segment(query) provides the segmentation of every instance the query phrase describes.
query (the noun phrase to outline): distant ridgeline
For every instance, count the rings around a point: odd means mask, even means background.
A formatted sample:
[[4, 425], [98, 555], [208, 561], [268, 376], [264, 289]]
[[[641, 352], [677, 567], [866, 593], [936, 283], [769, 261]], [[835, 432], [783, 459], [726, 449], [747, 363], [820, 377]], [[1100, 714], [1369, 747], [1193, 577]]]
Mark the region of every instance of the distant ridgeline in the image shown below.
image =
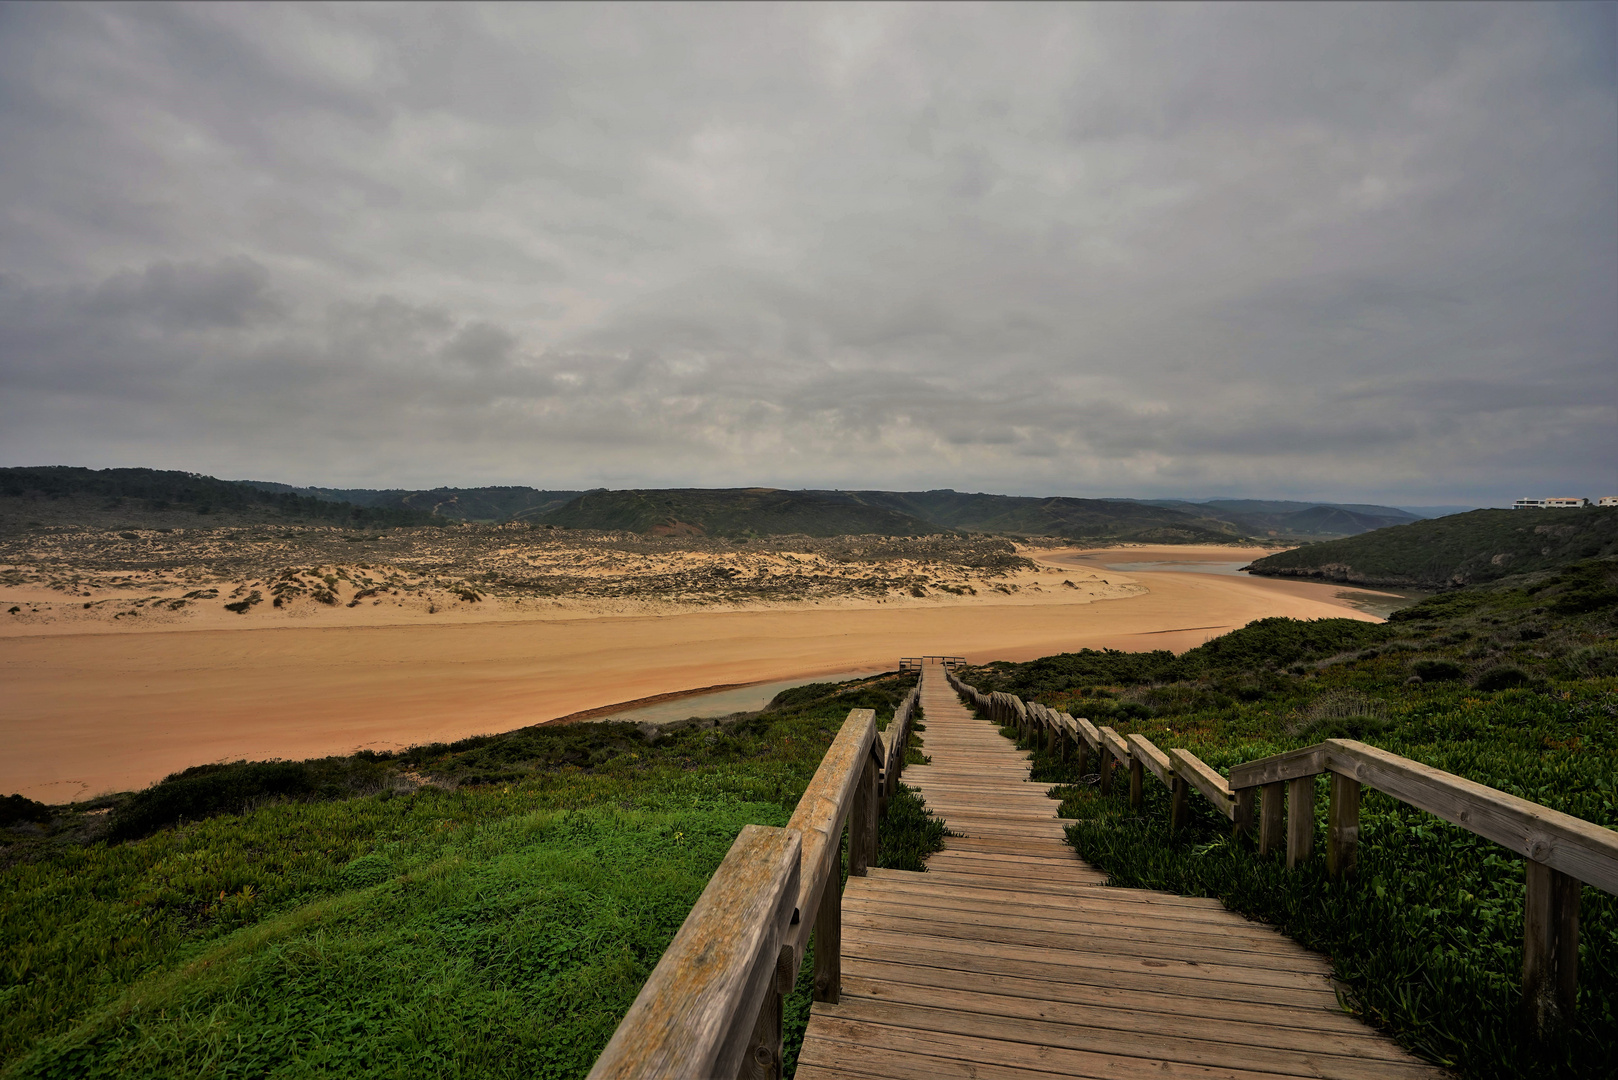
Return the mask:
[[517, 522], [573, 529], [736, 538], [796, 534], [820, 537], [855, 535], [917, 536], [953, 531], [1065, 538], [1076, 542], [1227, 543], [1256, 537], [1284, 542], [1349, 535], [1420, 520], [1417, 515], [1386, 506], [1250, 500], [1189, 501], [1027, 497], [937, 490], [921, 492], [741, 489], [548, 490], [517, 486], [417, 490], [302, 487], [264, 481], [227, 481], [189, 473], [134, 469], [91, 470], [67, 467], [0, 469], [0, 496], [9, 497], [14, 519], [46, 516], [17, 505], [17, 500], [78, 500], [66, 505], [83, 517], [116, 512], [223, 514], [234, 522], [297, 519], [366, 527], [462, 522]]
[[1362, 585], [1439, 590], [1501, 579], [1511, 575], [1559, 569], [1585, 559], [1618, 556], [1618, 507], [1547, 511], [1481, 510], [1379, 530], [1362, 535], [1307, 545], [1260, 559], [1251, 564], [1251, 573], [1273, 576], [1312, 578]]
[[298, 520], [362, 528], [426, 524], [433, 520], [429, 514], [404, 508], [365, 507], [293, 493], [269, 491], [253, 484], [222, 480], [193, 473], [133, 468], [99, 470], [65, 466], [0, 468], [0, 498], [21, 509], [21, 516], [58, 517], [45, 511], [65, 505], [94, 514], [193, 514], [205, 519], [217, 517], [232, 521]]

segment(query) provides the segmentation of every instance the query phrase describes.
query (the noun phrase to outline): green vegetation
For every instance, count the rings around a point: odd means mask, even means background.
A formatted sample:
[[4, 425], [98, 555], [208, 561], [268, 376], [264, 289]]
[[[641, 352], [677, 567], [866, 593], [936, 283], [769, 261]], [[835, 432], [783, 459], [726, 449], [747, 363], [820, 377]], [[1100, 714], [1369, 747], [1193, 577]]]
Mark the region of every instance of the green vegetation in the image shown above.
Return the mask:
[[561, 507], [537, 517], [539, 522], [572, 528], [686, 535], [743, 536], [799, 534], [817, 537], [848, 535], [923, 536], [940, 530], [928, 522], [894, 510], [828, 497], [823, 493], [762, 489], [681, 489], [588, 492]]
[[1252, 564], [1252, 572], [1266, 575], [1316, 578], [1370, 586], [1443, 589], [1500, 580], [1510, 576], [1552, 570], [1582, 560], [1618, 555], [1618, 508], [1539, 511], [1483, 510], [1379, 530], [1350, 538], [1312, 544], [1259, 559]]
[[551, 491], [522, 486], [497, 486], [473, 488], [438, 488], [427, 490], [385, 489], [335, 489], [316, 487], [301, 487], [262, 481], [242, 481], [261, 490], [304, 496], [372, 508], [411, 511], [453, 520], [487, 522], [527, 521], [583, 495], [582, 491]]
[[[7, 798], [0, 850], [0, 1077], [341, 1075], [580, 1076], [587, 1070], [743, 824], [784, 824], [849, 709], [873, 707], [884, 720], [914, 683], [914, 674], [895, 675], [787, 692], [763, 713], [674, 725], [590, 724], [535, 728], [388, 755], [191, 769], [135, 795], [39, 812], [39, 804]], [[918, 860], [939, 838], [912, 795], [895, 799], [882, 826], [882, 860], [897, 865]], [[788, 1007], [804, 1015], [808, 999], [799, 994]]]
[[[1434, 597], [1379, 625], [1337, 620], [1305, 623], [1266, 619], [1183, 655], [1086, 652], [966, 671], [962, 677], [985, 691], [1000, 689], [1192, 752], [1218, 769], [1333, 737], [1354, 738], [1608, 827], [1618, 827], [1618, 560], [1606, 559]], [[1618, 899], [1587, 886], [1582, 893], [1579, 1010], [1574, 1029], [1554, 1045], [1537, 1046], [1519, 1025], [1524, 860], [1493, 843], [1367, 789], [1362, 809], [1360, 873], [1342, 884], [1327, 879], [1322, 851], [1295, 873], [1255, 855], [1250, 838], [1233, 842], [1228, 821], [1194, 795], [1190, 828], [1170, 835], [1166, 789], [1149, 781], [1144, 812], [1130, 810], [1124, 784], [1106, 798], [1069, 763], [1036, 752], [1036, 777], [1052, 782], [1079, 853], [1111, 874], [1115, 884], [1221, 897], [1228, 906], [1274, 924], [1310, 948], [1330, 954], [1353, 1011], [1392, 1032], [1415, 1051], [1471, 1077], [1604, 1076], [1618, 1044]], [[1317, 837], [1323, 836], [1328, 791], [1323, 779], [1317, 792]]]
[[434, 520], [431, 514], [405, 508], [364, 507], [286, 491], [269, 491], [249, 483], [222, 480], [198, 474], [137, 468], [96, 470], [62, 466], [0, 469], [0, 497], [25, 516], [56, 517], [44, 511], [55, 505], [77, 510], [100, 511], [116, 510], [129, 517], [182, 512], [210, 519], [203, 524], [215, 524], [220, 517], [234, 522], [292, 520], [360, 528], [428, 524]]

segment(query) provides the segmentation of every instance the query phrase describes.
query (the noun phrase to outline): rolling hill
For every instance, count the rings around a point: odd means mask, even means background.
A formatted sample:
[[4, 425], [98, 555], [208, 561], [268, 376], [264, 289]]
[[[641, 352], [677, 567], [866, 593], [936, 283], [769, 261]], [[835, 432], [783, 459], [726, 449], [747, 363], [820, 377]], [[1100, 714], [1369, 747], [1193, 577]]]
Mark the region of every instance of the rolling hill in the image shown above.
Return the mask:
[[0, 468], [0, 523], [9, 528], [67, 524], [115, 528], [127, 525], [201, 527], [267, 522], [308, 522], [359, 528], [430, 524], [433, 515], [405, 507], [364, 506], [285, 491], [270, 491], [254, 485], [185, 472], [132, 468], [97, 470], [64, 466]]
[[1361, 585], [1439, 590], [1500, 579], [1510, 575], [1556, 569], [1585, 559], [1618, 555], [1618, 508], [1590, 508], [1578, 510], [1482, 510], [1382, 529], [1347, 538], [1310, 544], [1254, 561], [1249, 572], [1266, 576], [1314, 578]]
[[588, 492], [535, 518], [537, 522], [578, 529], [618, 530], [657, 535], [705, 535], [728, 536], [798, 534], [820, 537], [853, 534], [924, 535], [938, 531], [933, 524], [910, 514], [825, 493], [755, 488], [747, 489], [663, 489]]

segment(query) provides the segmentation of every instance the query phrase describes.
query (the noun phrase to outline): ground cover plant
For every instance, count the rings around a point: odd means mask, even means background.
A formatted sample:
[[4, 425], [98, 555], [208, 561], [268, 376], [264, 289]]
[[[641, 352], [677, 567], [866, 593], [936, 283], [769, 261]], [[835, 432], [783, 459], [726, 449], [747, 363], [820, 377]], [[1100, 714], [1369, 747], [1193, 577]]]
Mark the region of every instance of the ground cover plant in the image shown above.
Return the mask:
[[[1335, 737], [1354, 738], [1605, 826], [1618, 828], [1618, 561], [1594, 560], [1551, 572], [1440, 595], [1398, 613], [1388, 624], [1264, 620], [1182, 655], [1086, 652], [966, 671], [962, 678], [985, 691], [1000, 689], [1195, 753], [1217, 769]], [[1533, 1040], [1519, 1020], [1524, 861], [1498, 845], [1367, 789], [1362, 808], [1359, 874], [1343, 883], [1331, 883], [1323, 867], [1327, 782], [1318, 780], [1316, 851], [1311, 861], [1290, 873], [1278, 859], [1259, 860], [1250, 838], [1233, 841], [1228, 821], [1193, 794], [1191, 825], [1171, 835], [1166, 790], [1148, 778], [1144, 810], [1130, 810], [1125, 782], [1106, 797], [1075, 765], [1036, 750], [1036, 778], [1051, 782], [1076, 849], [1122, 885], [1215, 896], [1333, 958], [1347, 1006], [1426, 1057], [1478, 1078], [1607, 1075], [1618, 1044], [1618, 899], [1587, 886], [1582, 891], [1577, 1019], [1569, 1030], [1548, 1045]]]
[[[743, 824], [783, 825], [849, 709], [870, 707], [885, 721], [916, 678], [899, 673], [851, 683], [796, 689], [760, 713], [657, 729], [629, 724], [585, 724], [533, 729], [385, 755], [186, 771], [141, 794], [63, 808], [7, 800], [0, 852], [0, 1077], [347, 1076], [575, 1077], [585, 1074]], [[883, 827], [884, 858], [916, 859], [938, 830], [910, 796], [900, 796]], [[800, 995], [789, 1007], [805, 1015], [808, 1000]]]

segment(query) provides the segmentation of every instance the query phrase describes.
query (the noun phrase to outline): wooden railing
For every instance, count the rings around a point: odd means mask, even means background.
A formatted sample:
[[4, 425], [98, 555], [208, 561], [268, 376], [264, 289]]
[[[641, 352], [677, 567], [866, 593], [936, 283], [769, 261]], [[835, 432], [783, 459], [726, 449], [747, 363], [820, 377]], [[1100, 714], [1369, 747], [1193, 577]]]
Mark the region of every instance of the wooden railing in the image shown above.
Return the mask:
[[899, 671], [920, 671], [927, 660], [938, 660], [946, 670], [965, 664], [965, 657], [953, 656], [925, 656], [921, 657], [901, 657]]
[[[852, 709], [785, 828], [745, 826], [593, 1067], [590, 1078], [769, 1078], [781, 1075], [782, 1001], [793, 987], [812, 931], [815, 935], [814, 999], [835, 1003], [840, 993], [842, 836], [846, 825], [849, 838], [849, 874], [863, 877], [876, 853], [878, 801], [902, 768], [904, 738], [894, 740], [895, 756], [885, 755], [887, 740], [878, 738], [874, 710]], [[888, 729], [907, 733], [915, 698], [913, 691]]]
[[950, 685], [993, 721], [1043, 741], [1047, 750], [1064, 756], [1076, 750], [1081, 775], [1095, 754], [1102, 792], [1111, 792], [1114, 767], [1128, 772], [1132, 807], [1142, 807], [1144, 776], [1148, 772], [1171, 790], [1171, 829], [1184, 825], [1190, 791], [1197, 791], [1232, 822], [1237, 837], [1252, 831], [1258, 813], [1257, 844], [1261, 857], [1285, 850], [1287, 868], [1295, 867], [1312, 854], [1315, 826], [1315, 776], [1331, 776], [1326, 851], [1328, 873], [1335, 879], [1354, 872], [1358, 858], [1361, 789], [1365, 785], [1507, 847], [1527, 859], [1522, 1000], [1527, 1021], [1543, 1037], [1571, 1018], [1576, 998], [1580, 882], [1618, 895], [1618, 832], [1359, 742], [1339, 739], [1234, 766], [1227, 779], [1186, 749], [1161, 750], [1143, 735], [1120, 736], [1113, 729], [1001, 692], [985, 694], [948, 672]]

